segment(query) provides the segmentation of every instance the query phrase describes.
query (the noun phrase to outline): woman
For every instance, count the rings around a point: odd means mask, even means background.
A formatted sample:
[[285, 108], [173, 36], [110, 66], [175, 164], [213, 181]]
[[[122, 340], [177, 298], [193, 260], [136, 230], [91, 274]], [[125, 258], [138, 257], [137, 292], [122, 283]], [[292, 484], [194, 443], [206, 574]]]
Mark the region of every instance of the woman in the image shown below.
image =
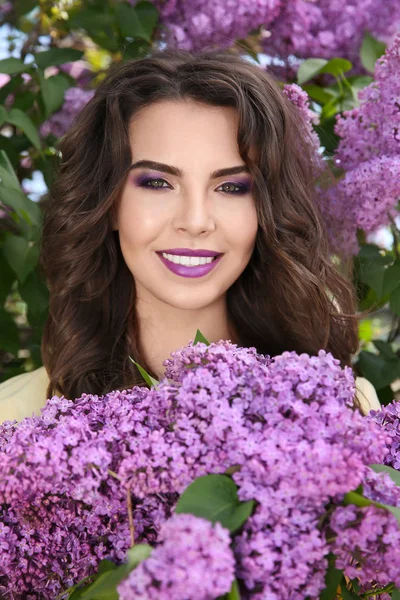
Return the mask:
[[[22, 418], [38, 411], [53, 392], [73, 399], [85, 392], [100, 394], [143, 382], [129, 355], [157, 378], [163, 376], [163, 363], [171, 351], [188, 343], [198, 328], [211, 341], [226, 339], [273, 356], [287, 350], [316, 354], [323, 347], [347, 366], [358, 347], [356, 301], [350, 283], [337, 272], [330, 261], [324, 229], [313, 195], [313, 150], [295, 106], [284, 95], [271, 75], [229, 51], [208, 51], [195, 56], [185, 51], [167, 50], [113, 67], [60, 143], [62, 159], [44, 221], [42, 260], [50, 291], [50, 308], [42, 343], [43, 367], [32, 373], [21, 375], [0, 385], [0, 418]], [[373, 387], [364, 378], [358, 378], [358, 400], [364, 413], [380, 406]]]

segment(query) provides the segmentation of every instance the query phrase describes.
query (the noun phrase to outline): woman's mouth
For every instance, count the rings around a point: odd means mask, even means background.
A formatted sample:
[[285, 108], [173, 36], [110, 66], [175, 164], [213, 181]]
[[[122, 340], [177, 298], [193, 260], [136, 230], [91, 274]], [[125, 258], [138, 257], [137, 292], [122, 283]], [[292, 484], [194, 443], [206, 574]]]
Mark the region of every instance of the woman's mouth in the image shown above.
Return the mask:
[[220, 261], [223, 255], [224, 254], [211, 251], [201, 250], [197, 251], [189, 250], [189, 249], [180, 254], [176, 250], [171, 252], [165, 251], [157, 252], [160, 259], [169, 270], [175, 274], [182, 277], [190, 277], [195, 278], [204, 276], [211, 272]]

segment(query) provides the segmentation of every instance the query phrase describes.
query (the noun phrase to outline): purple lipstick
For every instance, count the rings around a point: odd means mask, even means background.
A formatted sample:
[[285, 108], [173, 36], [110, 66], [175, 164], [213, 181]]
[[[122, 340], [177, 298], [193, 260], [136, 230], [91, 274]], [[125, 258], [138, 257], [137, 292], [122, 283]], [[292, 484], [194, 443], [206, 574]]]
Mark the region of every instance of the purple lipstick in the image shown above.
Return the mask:
[[176, 248], [156, 252], [160, 259], [171, 272], [182, 277], [189, 277], [193, 278], [206, 276], [219, 263], [222, 257], [222, 253], [202, 249], [196, 250], [184, 248]]

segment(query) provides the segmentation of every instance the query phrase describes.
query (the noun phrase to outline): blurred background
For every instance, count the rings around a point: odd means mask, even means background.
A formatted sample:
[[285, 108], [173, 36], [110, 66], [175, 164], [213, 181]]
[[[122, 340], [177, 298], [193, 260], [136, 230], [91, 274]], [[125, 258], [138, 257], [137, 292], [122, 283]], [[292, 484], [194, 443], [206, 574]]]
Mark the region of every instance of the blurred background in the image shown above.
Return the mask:
[[48, 305], [48, 293], [38, 262], [43, 208], [58, 159], [57, 144], [106, 73], [111, 64], [150, 54], [154, 50], [172, 46], [194, 51], [215, 47], [228, 48], [276, 75], [290, 99], [295, 102], [314, 143], [317, 156], [330, 170], [329, 184], [316, 178], [316, 196], [328, 229], [332, 260], [356, 285], [360, 311], [370, 310], [360, 327], [360, 351], [354, 358], [354, 370], [372, 382], [383, 405], [400, 396], [400, 0], [357, 0], [159, 0], [155, 1], [89, 0], [62, 0], [58, 2], [24, 0], [0, 3], [0, 381], [41, 366], [40, 343]]

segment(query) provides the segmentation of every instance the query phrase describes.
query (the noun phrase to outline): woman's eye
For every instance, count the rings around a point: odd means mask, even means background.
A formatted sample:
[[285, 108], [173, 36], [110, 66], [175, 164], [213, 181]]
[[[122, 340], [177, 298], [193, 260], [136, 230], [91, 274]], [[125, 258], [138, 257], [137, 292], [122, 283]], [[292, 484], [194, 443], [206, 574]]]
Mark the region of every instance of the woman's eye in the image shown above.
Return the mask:
[[[249, 186], [232, 182], [228, 182], [223, 184], [219, 187], [224, 193], [232, 195], [236, 195], [245, 194], [249, 192]], [[145, 187], [153, 189], [165, 189], [171, 187], [164, 179], [160, 178], [148, 178], [140, 183], [140, 187]]]
[[224, 188], [223, 191], [228, 194], [237, 195], [244, 194], [248, 192], [249, 190], [248, 186], [231, 182], [223, 183], [220, 187]]
[[[141, 183], [141, 187], [147, 187], [155, 189], [165, 188], [163, 187], [166, 187], [161, 184], [166, 183], [168, 187], [168, 185], [165, 180], [161, 178], [150, 178], [145, 180]], [[151, 185], [154, 184], [156, 185]]]

